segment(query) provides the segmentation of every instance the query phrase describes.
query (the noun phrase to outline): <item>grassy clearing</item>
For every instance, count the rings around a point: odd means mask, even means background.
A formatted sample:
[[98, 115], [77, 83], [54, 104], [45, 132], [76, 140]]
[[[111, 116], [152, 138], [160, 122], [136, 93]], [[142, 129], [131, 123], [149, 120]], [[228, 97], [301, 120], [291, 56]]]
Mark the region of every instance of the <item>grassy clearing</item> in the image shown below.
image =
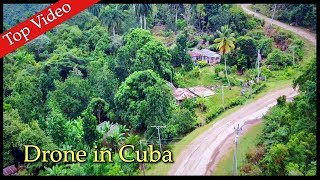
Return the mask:
[[214, 71], [215, 67], [213, 66], [205, 66], [207, 67], [200, 68], [200, 75], [199, 77], [195, 77], [193, 71], [190, 71], [185, 74], [183, 80], [182, 84], [186, 87], [196, 86], [198, 85], [205, 86], [214, 85], [218, 83], [218, 82], [219, 81], [215, 80], [214, 75], [215, 72]]
[[[246, 160], [246, 154], [253, 148], [254, 148], [257, 143], [258, 143], [259, 137], [262, 131], [263, 124], [259, 123], [251, 128], [251, 129], [244, 134], [240, 135], [240, 138], [237, 151], [237, 165], [238, 173], [239, 175], [239, 170], [240, 168]], [[232, 175], [233, 157], [234, 153], [234, 149], [230, 149], [230, 151], [224, 156], [222, 158], [218, 165], [213, 173], [213, 175]]]

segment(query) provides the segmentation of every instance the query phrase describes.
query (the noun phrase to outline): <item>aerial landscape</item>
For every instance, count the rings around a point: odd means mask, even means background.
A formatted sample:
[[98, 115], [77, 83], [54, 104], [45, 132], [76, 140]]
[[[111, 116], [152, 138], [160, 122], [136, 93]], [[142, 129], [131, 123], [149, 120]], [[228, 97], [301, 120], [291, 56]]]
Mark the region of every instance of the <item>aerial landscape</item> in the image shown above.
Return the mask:
[[[317, 99], [316, 42], [317, 13], [316, 4], [106, 4], [100, 3], [92, 6], [7, 55], [3, 59], [3, 175], [8, 176], [88, 176], [198, 175], [215, 176], [219, 175], [256, 176], [290, 176], [294, 175], [313, 176], [317, 175], [316, 103]], [[4, 32], [51, 4], [3, 4], [3, 24]]]

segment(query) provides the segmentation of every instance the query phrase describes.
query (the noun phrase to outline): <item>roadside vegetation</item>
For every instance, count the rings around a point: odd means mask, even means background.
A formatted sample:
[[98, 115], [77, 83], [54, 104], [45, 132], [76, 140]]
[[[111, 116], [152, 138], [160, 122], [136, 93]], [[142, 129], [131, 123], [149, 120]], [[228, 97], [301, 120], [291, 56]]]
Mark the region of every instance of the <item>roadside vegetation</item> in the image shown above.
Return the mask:
[[[125, 144], [133, 144], [136, 150], [147, 150], [147, 144], [154, 144], [156, 149], [160, 149], [157, 129], [151, 126], [166, 126], [161, 132], [161, 141], [163, 150], [172, 150], [174, 157], [178, 157], [183, 148], [202, 132], [219, 119], [270, 90], [291, 84], [292, 80], [298, 78], [295, 82], [307, 94], [303, 102], [312, 102], [313, 96], [307, 90], [314, 88], [314, 77], [301, 70], [305, 67], [313, 68], [308, 65], [315, 53], [315, 47], [293, 34], [274, 27], [267, 26], [263, 21], [247, 15], [237, 5], [227, 4], [97, 4], [3, 58], [3, 113], [4, 167], [14, 164], [21, 165], [18, 175], [141, 175], [140, 163], [125, 163], [119, 158], [118, 149]], [[35, 144], [44, 150], [76, 150], [83, 149], [91, 153], [95, 149], [109, 150], [113, 153], [114, 163], [93, 163], [93, 156], [88, 156], [85, 163], [66, 163], [40, 162], [24, 164], [18, 154], [22, 152], [24, 144]], [[298, 159], [286, 159], [275, 167], [279, 169], [266, 169], [270, 174], [285, 173], [283, 168], [306, 174], [312, 173], [314, 152], [313, 146], [308, 148], [303, 158], [309, 164], [305, 167], [298, 163]], [[185, 100], [181, 104], [177, 103], [168, 82], [172, 82], [175, 87], [207, 86], [216, 94], [207, 98], [199, 97]], [[221, 53], [221, 63], [211, 66], [204, 62], [193, 62], [187, 51], [195, 48], [212, 50]], [[4, 29], [8, 29], [28, 15], [15, 15], [15, 21], [10, 21], [9, 14], [17, 9], [24, 9], [27, 13], [30, 6], [13, 4], [6, 6], [4, 13]], [[307, 135], [314, 136], [312, 127], [288, 130], [290, 122], [278, 122], [285, 127], [286, 136], [291, 137]], [[146, 174], [166, 174], [171, 166], [160, 162], [156, 164], [146, 163]], [[270, 149], [279, 148], [285, 149], [282, 145], [288, 145], [289, 138], [266, 145], [266, 158]], [[291, 113], [300, 113], [295, 122], [297, 126], [302, 123], [303, 107], [299, 108], [299, 112], [292, 110], [290, 105], [282, 104]], [[127, 151], [125, 157], [136, 158], [135, 151]], [[258, 49], [261, 54], [258, 77]], [[271, 167], [273, 155], [265, 163]], [[222, 86], [224, 86], [224, 105], [222, 101]], [[42, 9], [34, 7], [29, 14]], [[294, 151], [288, 147], [286, 156]], [[35, 152], [30, 152], [31, 159], [36, 156]], [[308, 117], [312, 123], [313, 117], [312, 113]], [[266, 144], [267, 137], [259, 144]], [[303, 82], [304, 77], [312, 82]], [[298, 135], [304, 129], [306, 134]], [[254, 165], [261, 169], [266, 167]], [[250, 174], [250, 170], [242, 172]]]

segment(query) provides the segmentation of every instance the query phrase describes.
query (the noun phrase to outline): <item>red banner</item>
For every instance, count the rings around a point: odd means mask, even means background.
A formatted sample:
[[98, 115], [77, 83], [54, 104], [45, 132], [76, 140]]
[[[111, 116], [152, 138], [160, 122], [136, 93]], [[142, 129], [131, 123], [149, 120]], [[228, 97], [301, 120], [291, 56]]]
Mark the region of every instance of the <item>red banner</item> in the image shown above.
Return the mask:
[[56, 3], [52, 5], [33, 16], [15, 26], [9, 30], [1, 34], [0, 39], [0, 58], [22, 46], [28, 42], [50, 30], [56, 26], [69, 19], [87, 8], [100, 1], [101, 0], [81, 0], [83, 1], [75, 0], [61, 0]]

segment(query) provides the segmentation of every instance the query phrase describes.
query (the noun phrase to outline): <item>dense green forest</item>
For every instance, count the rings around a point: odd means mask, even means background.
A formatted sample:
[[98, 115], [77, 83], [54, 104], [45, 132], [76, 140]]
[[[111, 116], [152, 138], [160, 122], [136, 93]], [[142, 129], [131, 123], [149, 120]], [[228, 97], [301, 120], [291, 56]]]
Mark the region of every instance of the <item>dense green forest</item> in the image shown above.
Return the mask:
[[40, 12], [40, 11], [49, 6], [49, 4], [21, 4], [17, 5], [13, 4], [3, 4], [3, 10], [4, 8], [3, 15], [3, 25], [4, 29], [6, 29], [15, 25], [30, 17], [36, 13]]
[[[24, 144], [35, 144], [44, 150], [78, 150], [83, 149], [92, 153], [94, 144], [99, 149], [108, 149], [115, 153], [114, 163], [92, 163], [93, 156], [89, 156], [85, 163], [67, 163], [39, 162], [25, 164], [25, 169], [19, 171], [20, 175], [135, 175], [140, 173], [138, 162], [126, 163], [121, 161], [117, 153], [120, 147], [125, 144], [133, 144], [138, 151], [140, 140], [149, 140], [159, 149], [157, 131], [152, 125], [166, 125], [161, 134], [165, 150], [170, 148], [169, 143], [195, 129], [199, 124], [198, 110], [204, 113], [206, 122], [213, 120], [224, 110], [221, 105], [211, 109], [202, 98], [184, 101], [181, 105], [176, 102], [168, 82], [178, 87], [188, 86], [187, 78], [200, 79], [201, 73], [209, 66], [204, 62], [194, 65], [188, 52], [191, 48], [208, 49], [218, 52], [222, 55], [222, 65], [217, 65], [209, 78], [217, 83], [229, 85], [238, 95], [227, 103], [225, 109], [242, 104], [251, 94], [257, 93], [266, 85], [257, 82], [252, 91], [240, 96], [241, 85], [250, 80], [256, 81], [257, 51], [260, 50], [262, 56], [261, 77], [275, 78], [275, 72], [284, 72], [283, 77], [293, 76], [293, 68], [297, 68], [303, 57], [304, 42], [285, 31], [265, 26], [264, 22], [251, 16], [246, 15], [239, 6], [230, 4], [98, 4], [93, 6], [3, 58], [3, 115], [4, 167], [21, 161], [16, 152], [23, 151]], [[271, 174], [284, 173], [284, 167], [290, 171], [298, 171], [304, 174], [312, 173], [314, 166], [315, 140], [315, 93], [310, 93], [315, 90], [315, 72], [308, 71], [295, 82], [305, 93], [292, 103], [279, 105], [266, 118], [266, 132], [261, 144], [265, 144], [266, 152], [264, 163], [260, 168], [263, 173], [265, 169]], [[12, 5], [4, 5], [4, 19], [6, 29], [43, 7], [39, 5]], [[288, 152], [283, 156], [297, 159], [286, 159], [273, 166], [273, 152]], [[296, 148], [298, 140], [307, 136], [312, 138], [303, 139], [306, 143], [303, 152]], [[13, 12], [26, 8], [25, 14], [17, 17], [10, 16]], [[132, 158], [137, 155], [129, 150], [124, 156]], [[281, 118], [281, 122], [273, 126], [274, 118]], [[274, 133], [278, 141], [268, 141]], [[105, 123], [99, 131], [97, 126], [103, 122]], [[303, 165], [299, 158], [302, 158], [298, 153], [303, 153]], [[315, 63], [307, 67], [315, 69]], [[35, 157], [35, 152], [31, 152], [31, 157]], [[145, 143], [142, 148], [146, 149]]]
[[282, 21], [292, 25], [306, 27], [306, 28], [310, 28], [310, 30], [315, 31], [317, 26], [317, 21], [316, 4], [256, 4], [251, 7], [256, 11], [259, 12], [269, 17], [274, 17], [274, 19]]

